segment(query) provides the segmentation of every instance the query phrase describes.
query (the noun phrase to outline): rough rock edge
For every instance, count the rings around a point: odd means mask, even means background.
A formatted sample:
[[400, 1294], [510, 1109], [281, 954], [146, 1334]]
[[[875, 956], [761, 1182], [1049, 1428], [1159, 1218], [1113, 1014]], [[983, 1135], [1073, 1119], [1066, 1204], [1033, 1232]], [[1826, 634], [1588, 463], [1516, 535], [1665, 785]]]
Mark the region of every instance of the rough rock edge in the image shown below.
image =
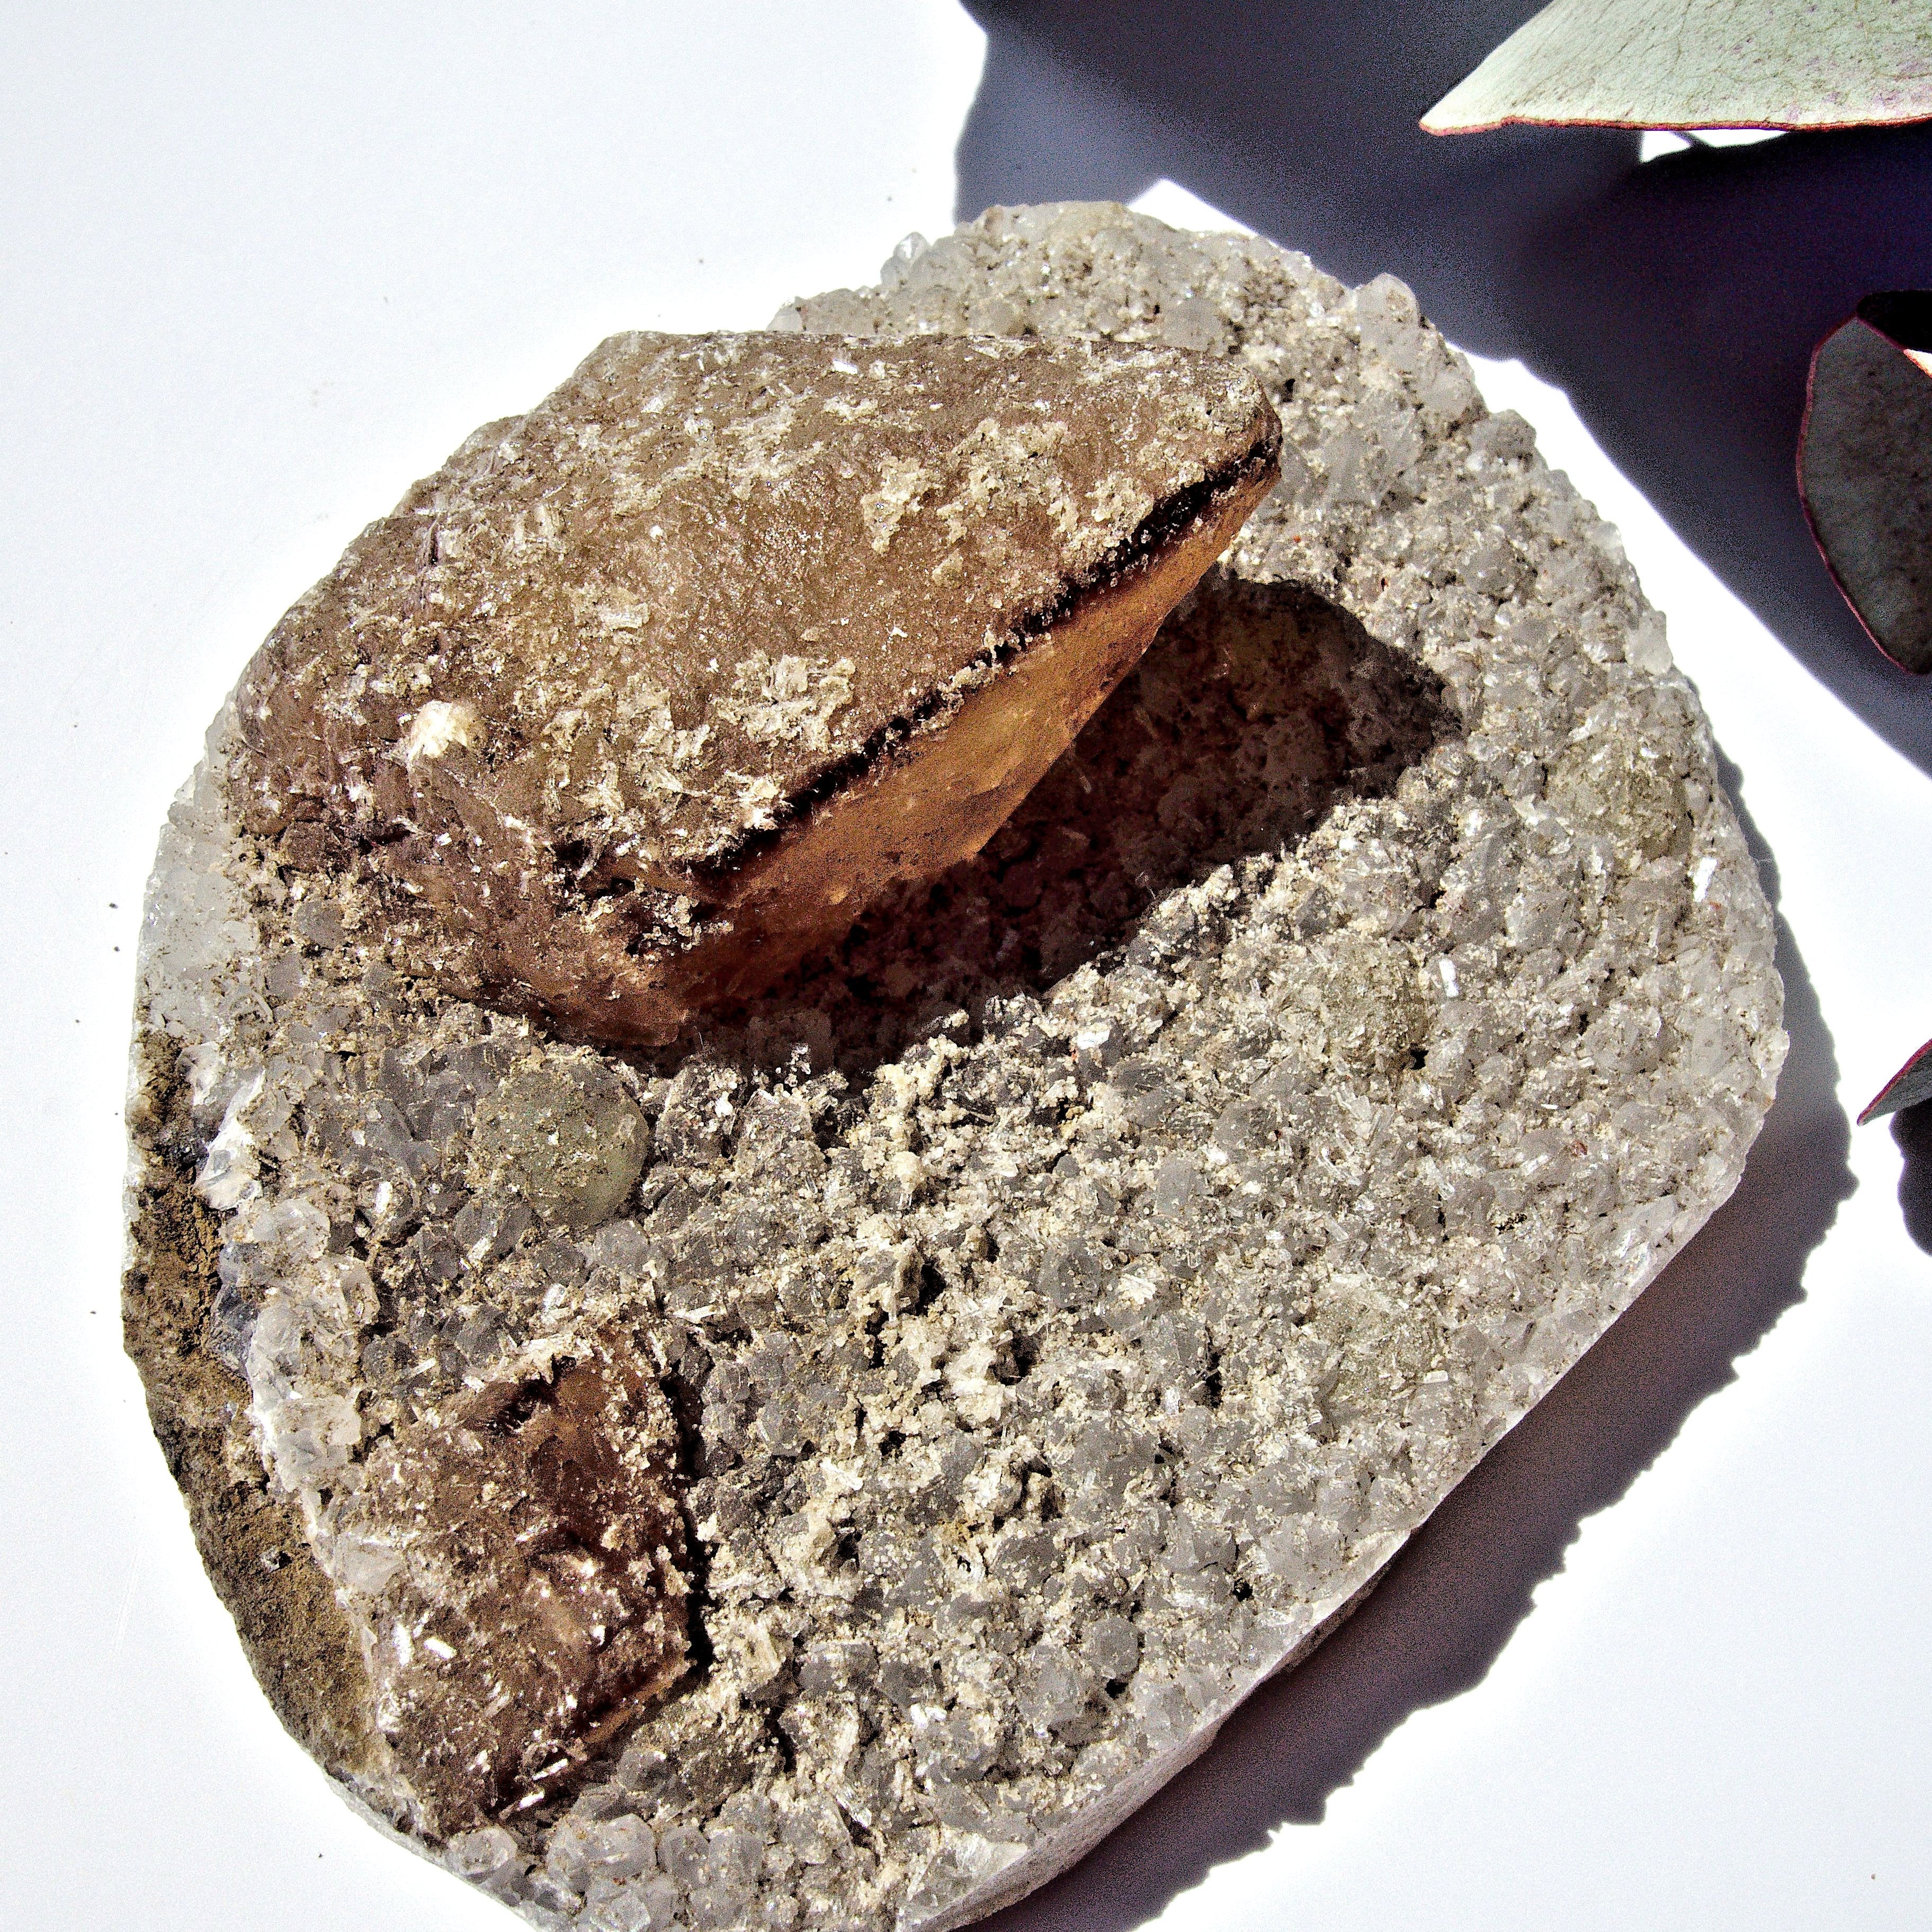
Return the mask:
[[[181, 1128], [186, 1091], [172, 1061], [179, 1022], [148, 997], [146, 959], [155, 921], [172, 914], [155, 903], [152, 884], [143, 909], [143, 951], [126, 1104], [130, 1146], [124, 1186], [124, 1252], [121, 1302], [124, 1345], [142, 1378], [150, 1421], [184, 1502], [201, 1556], [258, 1682], [282, 1725], [310, 1753], [337, 1769], [338, 1786], [359, 1810], [394, 1829], [373, 1795], [380, 1792], [388, 1748], [368, 1721], [366, 1673], [354, 1635], [308, 1545], [293, 1498], [279, 1492], [264, 1467], [248, 1418], [248, 1387], [206, 1347], [206, 1318], [216, 1286], [216, 1217], [195, 1192], [193, 1165], [170, 1162], [165, 1150]], [[232, 702], [209, 728], [203, 762], [177, 793], [160, 839], [157, 869], [171, 850], [186, 856], [194, 848], [188, 823], [207, 800], [206, 776], [234, 738]], [[231, 920], [246, 915], [232, 904], [224, 910]]]

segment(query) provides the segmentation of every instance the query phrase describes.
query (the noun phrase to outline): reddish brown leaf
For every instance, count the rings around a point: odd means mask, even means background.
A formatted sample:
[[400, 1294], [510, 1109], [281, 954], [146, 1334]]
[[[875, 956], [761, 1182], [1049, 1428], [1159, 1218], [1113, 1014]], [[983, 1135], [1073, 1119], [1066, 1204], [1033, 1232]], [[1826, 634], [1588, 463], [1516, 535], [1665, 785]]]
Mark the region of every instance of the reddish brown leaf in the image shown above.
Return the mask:
[[1932, 1042], [1927, 1042], [1908, 1060], [1858, 1116], [1858, 1124], [1863, 1124], [1932, 1099]]

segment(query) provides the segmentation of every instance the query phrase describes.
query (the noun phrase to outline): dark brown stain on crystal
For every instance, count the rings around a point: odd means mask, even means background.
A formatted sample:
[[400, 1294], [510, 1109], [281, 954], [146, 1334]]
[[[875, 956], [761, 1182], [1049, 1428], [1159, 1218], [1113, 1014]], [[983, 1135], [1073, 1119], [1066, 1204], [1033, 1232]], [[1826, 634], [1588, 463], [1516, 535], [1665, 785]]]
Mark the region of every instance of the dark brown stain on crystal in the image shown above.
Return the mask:
[[361, 1786], [382, 1755], [357, 1636], [311, 1552], [294, 1505], [265, 1474], [247, 1418], [248, 1390], [206, 1346], [220, 1242], [213, 1216], [194, 1193], [186, 1096], [173, 1070], [172, 1042], [150, 1035], [140, 1047], [146, 1073], [130, 1123], [143, 1156], [122, 1295], [123, 1340], [143, 1380], [152, 1424], [184, 1498], [202, 1558], [265, 1693], [283, 1725], [334, 1774]]

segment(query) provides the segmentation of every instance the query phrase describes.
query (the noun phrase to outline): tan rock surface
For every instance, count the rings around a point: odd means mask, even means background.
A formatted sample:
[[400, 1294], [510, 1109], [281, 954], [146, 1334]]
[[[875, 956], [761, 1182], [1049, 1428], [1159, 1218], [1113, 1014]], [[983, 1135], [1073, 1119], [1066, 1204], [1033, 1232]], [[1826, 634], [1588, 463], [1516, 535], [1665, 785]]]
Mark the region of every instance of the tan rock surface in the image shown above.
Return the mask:
[[615, 337], [530, 416], [485, 428], [358, 542], [264, 644], [238, 696], [246, 752], [233, 778], [238, 814], [300, 868], [364, 868], [382, 884], [418, 965], [453, 991], [601, 1040], [667, 1040], [694, 1006], [761, 989], [898, 880], [931, 878], [977, 850], [1058, 756], [1273, 482], [1280, 425], [1258, 383], [1240, 364], [1168, 347], [931, 337], [863, 346], [787, 334], [693, 337]]

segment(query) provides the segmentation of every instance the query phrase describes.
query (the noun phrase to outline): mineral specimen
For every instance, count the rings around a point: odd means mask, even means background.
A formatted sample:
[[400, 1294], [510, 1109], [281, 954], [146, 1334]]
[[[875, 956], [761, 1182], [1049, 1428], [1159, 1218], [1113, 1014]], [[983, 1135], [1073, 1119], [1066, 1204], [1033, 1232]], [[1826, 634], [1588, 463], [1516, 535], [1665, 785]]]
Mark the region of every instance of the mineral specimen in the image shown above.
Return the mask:
[[828, 941], [894, 880], [928, 881], [976, 850], [1062, 751], [1274, 481], [1277, 418], [1244, 364], [1160, 346], [930, 337], [866, 349], [784, 335], [682, 337], [616, 337], [532, 412], [478, 432], [287, 615], [244, 676], [238, 705], [244, 748], [232, 772], [238, 816], [293, 869], [360, 868], [376, 880], [410, 965], [454, 992], [605, 1040], [669, 1041], [694, 1010], [761, 988]]
[[[586, 1049], [418, 977], [385, 893], [356, 868], [312, 872], [231, 815], [232, 711], [165, 832], [145, 932], [127, 1328], [208, 1562], [278, 1709], [352, 1793], [536, 1924], [556, 1928], [954, 1927], [1060, 1870], [1194, 1753], [1254, 1684], [1316, 1642], [1444, 1495], [1614, 1318], [1735, 1185], [1784, 1053], [1770, 920], [1696, 706], [1610, 532], [1389, 280], [1352, 292], [1262, 241], [1181, 235], [1111, 206], [1002, 210], [889, 265], [888, 286], [794, 304], [777, 326], [838, 336], [849, 360], [921, 331], [1181, 342], [1251, 370], [1282, 416], [1282, 483], [1041, 784], [974, 859], [869, 910], [831, 958], [690, 1042], [647, 1052]], [[491, 1594], [462, 1596], [456, 1558], [474, 1548]]]

